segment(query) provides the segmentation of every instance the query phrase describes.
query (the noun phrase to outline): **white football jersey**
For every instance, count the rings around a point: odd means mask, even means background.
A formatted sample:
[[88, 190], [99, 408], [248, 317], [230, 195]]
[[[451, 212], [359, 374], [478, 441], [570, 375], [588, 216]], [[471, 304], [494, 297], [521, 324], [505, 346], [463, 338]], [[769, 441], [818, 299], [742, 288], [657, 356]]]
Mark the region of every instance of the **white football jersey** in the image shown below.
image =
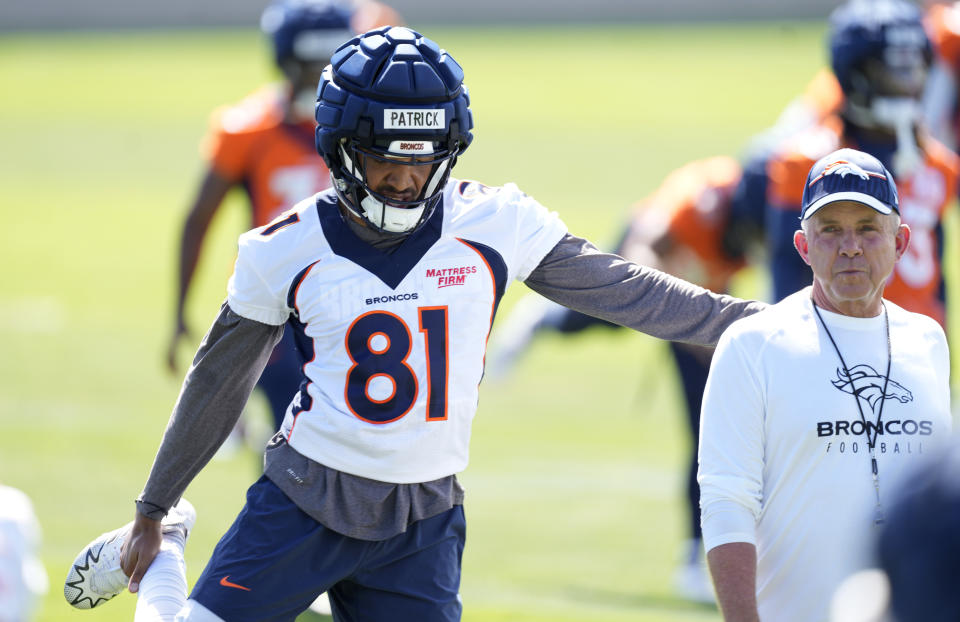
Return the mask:
[[341, 218], [333, 190], [305, 200], [270, 224], [241, 235], [237, 263], [228, 288], [228, 306], [241, 316], [277, 326], [291, 318], [306, 360], [302, 388], [289, 407], [281, 430], [293, 448], [310, 459], [343, 472], [392, 483], [426, 482], [462, 471], [467, 466], [470, 431], [477, 404], [487, 339], [496, 310], [509, 281], [524, 280], [567, 232], [561, 220], [512, 184], [497, 188], [450, 179], [441, 204], [426, 223], [390, 253], [382, 252], [361, 241]]

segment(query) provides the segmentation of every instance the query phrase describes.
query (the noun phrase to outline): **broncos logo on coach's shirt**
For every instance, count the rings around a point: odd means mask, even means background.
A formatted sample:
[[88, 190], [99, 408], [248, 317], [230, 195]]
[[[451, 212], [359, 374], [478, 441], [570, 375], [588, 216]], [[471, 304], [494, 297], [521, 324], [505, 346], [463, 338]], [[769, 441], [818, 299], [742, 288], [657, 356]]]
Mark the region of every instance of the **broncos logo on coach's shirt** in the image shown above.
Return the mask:
[[[902, 419], [891, 413], [884, 416], [883, 404], [888, 400], [895, 400], [903, 405], [914, 401], [913, 393], [899, 382], [879, 373], [869, 364], [859, 364], [848, 370], [836, 368], [837, 379], [829, 381], [838, 390], [855, 396], [862, 408], [864, 404], [869, 407], [869, 411], [861, 410], [863, 418], [859, 419], [855, 417], [851, 420], [817, 421], [817, 437], [864, 436], [868, 443], [879, 443], [881, 436], [930, 436], [933, 431], [933, 422], [929, 420]], [[904, 450], [911, 452], [916, 451], [922, 454], [923, 448], [922, 443], [914, 446], [904, 444]], [[901, 447], [897, 445], [891, 449], [896, 453], [900, 453]], [[886, 453], [886, 442], [880, 448], [881, 453]], [[831, 450], [833, 444], [827, 444], [827, 451]]]
[[896, 399], [902, 403], [913, 401], [912, 393], [896, 381], [881, 375], [868, 364], [859, 364], [848, 371], [838, 368], [837, 372], [838, 379], [831, 382], [833, 386], [844, 392], [856, 395], [858, 399], [866, 400], [875, 415], [881, 401], [887, 399]]

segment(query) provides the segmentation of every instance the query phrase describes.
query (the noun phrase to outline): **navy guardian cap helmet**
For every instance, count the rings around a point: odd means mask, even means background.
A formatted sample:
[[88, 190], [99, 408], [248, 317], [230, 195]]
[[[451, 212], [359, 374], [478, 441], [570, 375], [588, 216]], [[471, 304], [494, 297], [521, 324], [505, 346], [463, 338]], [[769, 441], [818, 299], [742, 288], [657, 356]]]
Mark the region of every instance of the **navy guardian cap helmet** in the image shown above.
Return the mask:
[[878, 159], [866, 153], [852, 149], [844, 148], [833, 152], [822, 158], [811, 167], [804, 188], [801, 206], [801, 220], [807, 220], [819, 209], [829, 204], [840, 201], [851, 201], [863, 204], [885, 215], [894, 212], [899, 213], [898, 195], [893, 177]]
[[[347, 208], [365, 219], [379, 231], [408, 234], [424, 223], [435, 209], [457, 158], [471, 144], [473, 123], [468, 94], [460, 65], [433, 41], [406, 27], [383, 27], [353, 38], [339, 48], [324, 71], [317, 92], [316, 121], [316, 146], [331, 172], [336, 192]], [[418, 198], [410, 201], [391, 199], [369, 188], [363, 166], [365, 157], [388, 162], [403, 158], [411, 165], [432, 167]]]
[[262, 31], [271, 39], [276, 64], [282, 68], [290, 62], [322, 62], [326, 64], [339, 46], [354, 35], [350, 25], [353, 11], [348, 3], [331, 0], [274, 0], [263, 12], [260, 23]]
[[832, 69], [843, 91], [848, 98], [861, 98], [860, 105], [868, 105], [872, 98], [887, 87], [894, 87], [901, 91], [918, 97], [923, 88], [927, 70], [933, 59], [932, 43], [924, 30], [920, 8], [904, 0], [851, 0], [836, 9], [831, 15], [829, 43]]

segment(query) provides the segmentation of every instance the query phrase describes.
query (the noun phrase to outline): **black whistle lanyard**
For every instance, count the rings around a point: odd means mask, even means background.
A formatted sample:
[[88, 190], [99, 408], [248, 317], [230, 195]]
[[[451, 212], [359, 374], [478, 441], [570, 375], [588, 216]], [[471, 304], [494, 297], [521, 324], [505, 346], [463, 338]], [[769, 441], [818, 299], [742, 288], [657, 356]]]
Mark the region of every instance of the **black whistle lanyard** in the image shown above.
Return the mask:
[[874, 524], [878, 526], [884, 524], [884, 514], [880, 499], [880, 493], [878, 467], [875, 452], [875, 445], [882, 421], [882, 416], [890, 374], [892, 361], [892, 353], [889, 324], [889, 318], [885, 305], [882, 305], [884, 314], [887, 351], [887, 365], [874, 434], [871, 438], [869, 423], [864, 414], [856, 386], [839, 348], [830, 331], [823, 319], [815, 302], [811, 301], [813, 308], [831, 343], [839, 359], [846, 376], [851, 384], [853, 396], [866, 434], [871, 460], [872, 477], [876, 496], [876, 502], [874, 518]]

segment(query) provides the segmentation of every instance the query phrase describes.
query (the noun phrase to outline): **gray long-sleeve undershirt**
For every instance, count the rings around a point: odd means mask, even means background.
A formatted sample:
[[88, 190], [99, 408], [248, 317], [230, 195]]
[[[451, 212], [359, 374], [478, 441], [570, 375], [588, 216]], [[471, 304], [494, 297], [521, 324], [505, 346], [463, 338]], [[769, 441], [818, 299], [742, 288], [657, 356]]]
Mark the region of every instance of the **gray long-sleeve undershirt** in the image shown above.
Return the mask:
[[[568, 234], [549, 252], [525, 282], [531, 289], [562, 305], [665, 339], [714, 346], [725, 328], [735, 320], [765, 308], [765, 304], [719, 295], [661, 272], [633, 264], [617, 256], [601, 252], [585, 240]], [[138, 511], [154, 518], [162, 516], [177, 500], [231, 432], [284, 327], [273, 326], [240, 317], [224, 304], [187, 374], [138, 505]], [[330, 469], [297, 453], [277, 434], [266, 449], [265, 474], [303, 510], [330, 529], [359, 539], [382, 540], [404, 531], [410, 523], [435, 515], [463, 502], [463, 492], [454, 475], [421, 484], [393, 484], [371, 480]]]
[[658, 270], [630, 262], [616, 255], [602, 252], [586, 240], [567, 234], [546, 256], [525, 281], [526, 285], [543, 296], [566, 307], [666, 340], [714, 346], [727, 326], [735, 320], [765, 308], [767, 304], [718, 294]]

